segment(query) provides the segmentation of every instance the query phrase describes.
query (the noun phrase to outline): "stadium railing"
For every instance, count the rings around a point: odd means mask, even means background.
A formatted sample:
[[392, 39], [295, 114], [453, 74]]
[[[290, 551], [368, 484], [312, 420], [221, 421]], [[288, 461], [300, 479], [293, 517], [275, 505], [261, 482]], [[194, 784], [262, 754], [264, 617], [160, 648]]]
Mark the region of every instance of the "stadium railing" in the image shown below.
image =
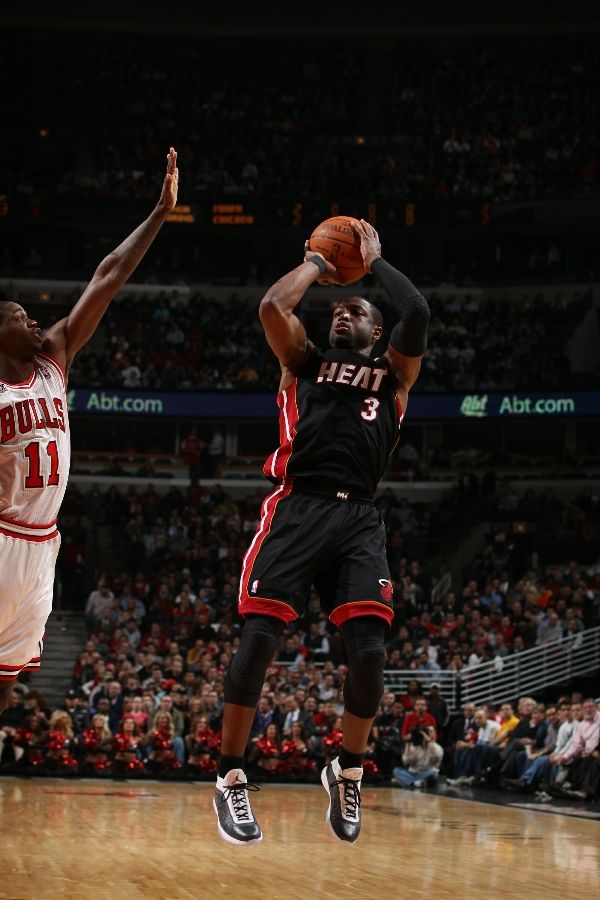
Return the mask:
[[498, 704], [522, 696], [535, 694], [551, 686], [568, 683], [574, 678], [600, 669], [600, 626], [582, 631], [558, 641], [552, 641], [506, 657], [497, 657], [491, 661], [457, 671], [389, 670], [384, 671], [385, 688], [399, 693], [403, 692], [410, 681], [417, 679], [425, 691], [432, 682], [440, 685], [440, 692], [448, 704], [450, 712], [457, 712], [465, 702]]

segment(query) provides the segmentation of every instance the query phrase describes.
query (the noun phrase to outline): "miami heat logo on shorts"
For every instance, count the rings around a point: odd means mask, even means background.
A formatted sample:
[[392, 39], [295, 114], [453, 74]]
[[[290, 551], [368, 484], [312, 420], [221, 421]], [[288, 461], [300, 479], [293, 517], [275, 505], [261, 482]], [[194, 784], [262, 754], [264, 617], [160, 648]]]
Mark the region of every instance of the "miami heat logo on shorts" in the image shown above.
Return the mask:
[[393, 597], [393, 588], [390, 580], [386, 579], [379, 579], [380, 591], [380, 595], [385, 602], [391, 602]]

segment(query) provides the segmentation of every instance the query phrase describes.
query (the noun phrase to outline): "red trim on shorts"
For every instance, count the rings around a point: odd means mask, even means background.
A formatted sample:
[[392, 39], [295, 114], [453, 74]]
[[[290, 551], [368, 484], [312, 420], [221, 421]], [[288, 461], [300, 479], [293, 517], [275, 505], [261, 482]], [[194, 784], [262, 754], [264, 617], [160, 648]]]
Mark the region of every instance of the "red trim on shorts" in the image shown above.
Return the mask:
[[29, 669], [34, 670], [39, 668], [41, 664], [41, 657], [32, 657], [28, 663], [15, 666], [0, 663], [0, 682], [7, 682], [16, 681], [17, 678], [21, 671]]
[[65, 374], [61, 366], [57, 360], [53, 357], [46, 353], [40, 352], [35, 355], [40, 357], [50, 362], [58, 371], [61, 377], [62, 382], [64, 387], [66, 387], [66, 379]]
[[0, 522], [4, 522], [8, 525], [13, 524], [13, 525], [31, 528], [44, 529], [51, 527], [56, 524], [57, 520], [56, 519], [49, 523], [45, 524], [34, 524], [17, 520], [12, 519], [8, 519], [0, 515]]
[[282, 601], [269, 598], [249, 597], [247, 601], [243, 600], [243, 609], [240, 607], [240, 613], [244, 615], [251, 613], [256, 613], [269, 615], [288, 623], [298, 618], [298, 613], [290, 606]]
[[46, 536], [40, 536], [28, 535], [15, 531], [6, 530], [0, 527], [0, 534], [6, 536], [13, 538], [24, 540], [35, 543], [48, 541], [56, 537], [59, 533], [57, 529], [53, 532]]
[[353, 618], [369, 615], [373, 615], [384, 619], [390, 627], [394, 617], [394, 613], [393, 609], [380, 602], [369, 600], [363, 601], [354, 601], [346, 603], [336, 608], [329, 617], [333, 624], [338, 628], [345, 622]]
[[252, 604], [255, 598], [248, 593], [248, 585], [254, 563], [264, 540], [269, 534], [278, 503], [282, 499], [288, 496], [292, 490], [293, 482], [279, 485], [277, 489], [263, 500], [261, 520], [259, 526], [244, 558], [242, 565], [239, 594], [239, 612], [243, 615], [247, 610], [246, 603]]

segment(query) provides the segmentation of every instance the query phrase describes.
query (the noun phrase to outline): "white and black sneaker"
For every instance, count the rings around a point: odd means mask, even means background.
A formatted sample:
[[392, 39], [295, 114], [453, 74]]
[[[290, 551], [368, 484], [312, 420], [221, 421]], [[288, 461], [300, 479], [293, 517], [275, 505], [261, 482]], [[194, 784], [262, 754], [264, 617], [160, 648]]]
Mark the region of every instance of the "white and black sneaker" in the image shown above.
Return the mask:
[[218, 822], [218, 832], [222, 839], [230, 843], [245, 845], [262, 841], [262, 832], [253, 815], [248, 795], [249, 791], [259, 791], [258, 787], [248, 783], [244, 772], [240, 769], [232, 769], [223, 777], [218, 776], [213, 803]]
[[339, 764], [339, 758], [335, 758], [331, 763], [324, 767], [321, 773], [321, 779], [323, 786], [329, 795], [329, 804], [326, 816], [326, 821], [332, 835], [340, 841], [351, 843], [358, 838], [361, 826], [361, 799], [360, 790], [363, 771], [362, 767], [349, 768], [342, 770]]

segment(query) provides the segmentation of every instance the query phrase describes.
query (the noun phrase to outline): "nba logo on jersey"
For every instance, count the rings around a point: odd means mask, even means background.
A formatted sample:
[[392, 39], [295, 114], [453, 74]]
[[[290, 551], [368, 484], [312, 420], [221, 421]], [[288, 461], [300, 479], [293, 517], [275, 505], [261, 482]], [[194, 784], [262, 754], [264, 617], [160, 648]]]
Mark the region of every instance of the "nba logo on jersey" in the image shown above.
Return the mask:
[[7, 391], [7, 387], [4, 383], [0, 383], [0, 393]]
[[256, 594], [258, 590], [259, 584], [259, 580], [255, 579], [252, 583], [251, 589], [250, 593]]
[[46, 379], [48, 379], [52, 376], [49, 370], [46, 366], [41, 366], [40, 369], [41, 372]]

